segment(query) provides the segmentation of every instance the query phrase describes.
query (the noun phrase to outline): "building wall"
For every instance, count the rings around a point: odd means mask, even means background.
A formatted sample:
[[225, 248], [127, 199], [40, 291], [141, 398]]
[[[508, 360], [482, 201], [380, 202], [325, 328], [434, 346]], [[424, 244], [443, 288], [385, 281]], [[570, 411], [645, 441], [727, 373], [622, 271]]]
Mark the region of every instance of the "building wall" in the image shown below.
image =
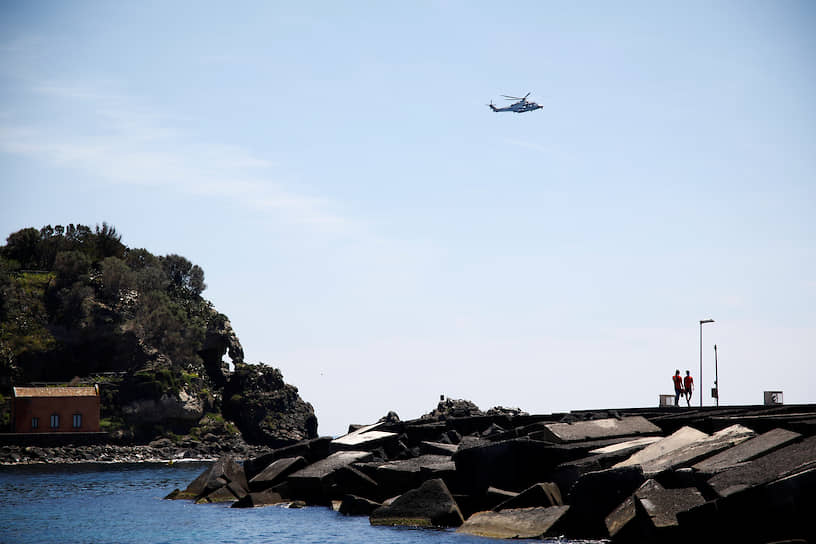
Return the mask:
[[[100, 396], [80, 396], [78, 397], [20, 397], [14, 398], [14, 431], [18, 433], [86, 432], [100, 432]], [[51, 427], [51, 415], [59, 415], [59, 425], [56, 429]], [[78, 429], [73, 426], [74, 414], [81, 414], [81, 425]], [[35, 417], [39, 419], [38, 428], [32, 428], [32, 421]]]

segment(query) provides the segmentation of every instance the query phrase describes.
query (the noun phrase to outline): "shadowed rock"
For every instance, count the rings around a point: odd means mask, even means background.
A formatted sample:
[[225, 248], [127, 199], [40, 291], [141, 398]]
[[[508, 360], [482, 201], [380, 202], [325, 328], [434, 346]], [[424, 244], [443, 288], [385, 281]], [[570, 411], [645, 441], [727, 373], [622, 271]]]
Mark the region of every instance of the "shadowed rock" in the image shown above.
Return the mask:
[[491, 511], [479, 512], [471, 516], [456, 532], [491, 538], [514, 539], [533, 539], [542, 538], [553, 534], [552, 529], [568, 510], [570, 506], [555, 506], [551, 507], [538, 507], [515, 509], [509, 509], [498, 512]]
[[445, 470], [456, 470], [450, 456], [424, 455], [416, 458], [383, 463], [377, 466], [374, 477], [386, 494], [391, 495], [396, 495], [417, 487], [424, 481], [434, 477], [434, 471]]
[[333, 474], [333, 484], [336, 488], [338, 493], [344, 496], [351, 495], [358, 497], [380, 501], [385, 495], [376, 481], [351, 465], [339, 467]]
[[456, 444], [450, 444], [434, 442], [422, 441], [419, 446], [420, 450], [423, 455], [435, 455], [452, 456], [457, 451], [458, 447]]
[[320, 505], [328, 501], [327, 493], [332, 483], [331, 478], [334, 472], [341, 468], [357, 461], [361, 461], [371, 457], [371, 452], [349, 451], [342, 451], [331, 454], [326, 458], [304, 468], [290, 475], [287, 481], [292, 492], [297, 497]]
[[276, 491], [270, 490], [265, 490], [265, 491], [249, 493], [239, 500], [232, 504], [231, 508], [244, 508], [259, 507], [279, 504], [288, 502], [288, 499], [284, 498], [281, 494]]
[[812, 493], [816, 486], [816, 468], [800, 470], [767, 484], [745, 487], [722, 498], [710, 501], [686, 512], [677, 513], [682, 528], [698, 528], [704, 531], [706, 542], [717, 543], [726, 542], [769, 543], [800, 539], [807, 542], [816, 542], [816, 527], [811, 520], [816, 507], [816, 494]]
[[514, 439], [495, 443], [482, 441], [470, 446], [461, 445], [453, 458], [462, 483], [468, 486], [470, 492], [479, 494], [491, 486], [513, 491], [520, 491], [538, 482], [545, 481], [549, 472], [553, 466], [564, 460], [564, 452], [553, 447], [549, 443], [526, 439]]
[[346, 495], [342, 500], [338, 511], [342, 514], [356, 516], [370, 515], [373, 511], [382, 506], [380, 503], [370, 500], [366, 498], [353, 495]]
[[566, 501], [571, 507], [564, 520], [565, 526], [565, 534], [578, 538], [604, 538], [607, 533], [605, 522], [605, 517], [642, 485], [645, 480], [640, 466], [630, 466], [589, 473], [583, 475], [573, 486], [570, 490]]
[[[615, 510], [606, 517], [605, 522], [610, 536], [615, 537], [620, 541], [623, 535], [628, 534], [630, 539], [633, 534], [637, 533], [642, 537], [646, 536], [653, 541], [668, 541], [679, 527], [678, 513], [687, 511], [704, 503], [706, 499], [694, 488], [674, 489], [664, 489], [656, 480], [647, 480], [638, 490]], [[636, 524], [637, 530], [633, 531], [629, 524]]]
[[244, 467], [247, 477], [251, 479], [262, 471], [276, 460], [289, 457], [304, 457], [308, 463], [313, 463], [326, 458], [329, 454], [329, 446], [332, 440], [332, 437], [318, 437], [318, 438], [303, 440], [294, 444], [276, 449], [270, 453], [251, 459], [247, 459], [244, 463]]
[[518, 495], [518, 493], [507, 491], [492, 487], [489, 487], [486, 491], [478, 494], [469, 494], [465, 495], [459, 494], [454, 494], [455, 498], [464, 518], [467, 519], [475, 513], [483, 511], [492, 510], [501, 503]]
[[560, 490], [556, 484], [549, 482], [536, 484], [501, 503], [494, 508], [495, 511], [533, 507], [563, 506], [563, 502]]
[[444, 482], [440, 478], [424, 482], [419, 488], [411, 490], [398, 497], [389, 505], [378, 508], [370, 515], [370, 524], [375, 525], [386, 525], [428, 527], [457, 527], [462, 524], [464, 520], [456, 502]]
[[253, 477], [249, 482], [250, 489], [254, 491], [260, 491], [268, 488], [280, 482], [287, 476], [305, 467], [307, 463], [303, 457], [292, 457], [288, 458], [284, 458], [274, 461], [265, 469], [260, 473]]
[[234, 502], [238, 499], [226, 485], [215, 490], [196, 500], [196, 504], [207, 503]]
[[[170, 499], [181, 499], [196, 500], [208, 498], [212, 495], [212, 500], [207, 500], [203, 502], [210, 502], [232, 500], [243, 497], [248, 491], [248, 485], [243, 468], [230, 456], [223, 456], [200, 474], [182, 491], [176, 490], [165, 498]], [[232, 490], [227, 490], [229, 496], [222, 493], [213, 494], [229, 485]]]
[[816, 466], [816, 435], [797, 443], [789, 445], [746, 463], [718, 473], [708, 480], [708, 486], [721, 497], [726, 497], [744, 489], [768, 483], [792, 473]]
[[248, 491], [248, 483], [242, 466], [236, 462], [232, 456], [224, 456], [214, 463], [211, 468], [205, 484], [205, 492], [210, 492], [227, 484], [233, 482], [245, 492]]
[[650, 444], [662, 439], [662, 437], [642, 437], [633, 440], [618, 442], [603, 447], [591, 449], [589, 456], [562, 463], [555, 467], [550, 474], [550, 479], [563, 490], [569, 490], [582, 474], [609, 469], [613, 466], [627, 459]]

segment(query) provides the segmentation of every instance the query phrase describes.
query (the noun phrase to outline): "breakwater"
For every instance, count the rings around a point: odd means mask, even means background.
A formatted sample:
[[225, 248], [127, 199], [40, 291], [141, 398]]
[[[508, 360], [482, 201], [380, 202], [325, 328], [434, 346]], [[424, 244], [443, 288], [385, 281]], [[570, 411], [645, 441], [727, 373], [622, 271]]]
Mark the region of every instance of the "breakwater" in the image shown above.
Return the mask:
[[460, 532], [496, 538], [611, 538], [613, 542], [733, 542], [816, 541], [816, 530], [810, 520], [816, 501], [816, 405], [759, 406], [582, 411], [543, 415], [503, 412], [473, 415], [456, 413], [457, 401], [447, 400], [430, 415], [414, 421], [400, 421], [393, 413], [372, 425], [352, 426], [347, 436], [314, 438], [240, 462], [231, 456], [222, 457], [187, 486], [167, 496], [199, 502], [231, 502], [234, 508], [279, 504], [328, 506], [347, 514], [368, 516], [371, 524], [458, 528]]

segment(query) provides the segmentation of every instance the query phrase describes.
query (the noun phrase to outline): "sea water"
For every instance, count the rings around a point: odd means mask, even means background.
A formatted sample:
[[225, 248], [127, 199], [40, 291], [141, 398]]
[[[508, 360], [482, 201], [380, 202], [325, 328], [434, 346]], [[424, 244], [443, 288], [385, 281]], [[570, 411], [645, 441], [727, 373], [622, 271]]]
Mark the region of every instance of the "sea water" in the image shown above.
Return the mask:
[[172, 466], [143, 464], [32, 465], [0, 467], [0, 544], [51, 543], [196, 543], [236, 543], [281, 544], [285, 543], [404, 544], [487, 544], [500, 541], [455, 533], [451, 530], [437, 530], [379, 527], [371, 527], [367, 517], [346, 517], [322, 506], [291, 509], [275, 506], [247, 509], [231, 509], [228, 504], [197, 505], [185, 500], [162, 500], [175, 488], [184, 488], [209, 465], [196, 463], [186, 463]]

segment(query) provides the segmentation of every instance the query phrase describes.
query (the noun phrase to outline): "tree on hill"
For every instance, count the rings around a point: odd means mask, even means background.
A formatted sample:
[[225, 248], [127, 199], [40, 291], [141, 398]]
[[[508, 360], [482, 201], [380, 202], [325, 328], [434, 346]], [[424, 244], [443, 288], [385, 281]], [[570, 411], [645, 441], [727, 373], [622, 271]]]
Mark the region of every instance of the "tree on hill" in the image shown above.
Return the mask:
[[[159, 257], [142, 248], [127, 248], [115, 228], [105, 223], [94, 228], [74, 224], [22, 229], [9, 235], [4, 246], [0, 246], [0, 395], [8, 393], [12, 385], [35, 381], [67, 381], [77, 376], [102, 381], [102, 415], [108, 430], [137, 441], [168, 433], [194, 434], [209, 416], [234, 418], [245, 439], [276, 445], [316, 436], [317, 423], [311, 406], [301, 400], [295, 388], [284, 383], [278, 371], [262, 365], [243, 364], [243, 350], [226, 317], [201, 296], [206, 287], [203, 269], [177, 253]], [[227, 353], [240, 371], [230, 376], [221, 360]], [[224, 390], [230, 390], [230, 400], [225, 407]]]

